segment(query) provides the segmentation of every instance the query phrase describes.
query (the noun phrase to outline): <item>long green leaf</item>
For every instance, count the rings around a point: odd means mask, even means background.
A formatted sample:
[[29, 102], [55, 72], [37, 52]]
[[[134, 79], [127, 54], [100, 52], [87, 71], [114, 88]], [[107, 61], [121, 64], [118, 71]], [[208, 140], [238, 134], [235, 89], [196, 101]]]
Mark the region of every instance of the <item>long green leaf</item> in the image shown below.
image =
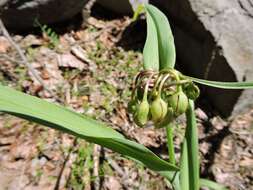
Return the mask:
[[189, 190], [190, 185], [189, 184], [189, 173], [188, 152], [187, 141], [185, 138], [184, 140], [181, 153], [180, 168], [180, 180], [181, 190]]
[[144, 69], [147, 70], [153, 70], [158, 71], [159, 69], [159, 56], [158, 43], [158, 39], [156, 26], [149, 12], [148, 11], [146, 15], [147, 21], [147, 35], [145, 45], [143, 51], [144, 65]]
[[182, 190], [180, 186], [180, 173], [178, 172], [159, 172], [159, 174], [166, 178], [172, 185], [174, 190]]
[[200, 179], [200, 186], [203, 187], [208, 187], [209, 189], [216, 190], [228, 190], [227, 188], [222, 185], [219, 184], [210, 180], [206, 179]]
[[154, 22], [156, 26], [158, 39], [159, 55], [160, 66], [159, 67], [160, 70], [168, 68], [174, 68], [175, 64], [176, 56], [174, 41], [174, 39], [170, 26], [169, 22], [167, 18], [160, 10], [153, 6], [149, 4], [145, 4], [146, 11], [148, 15], [151, 15], [152, 19]]
[[56, 105], [35, 97], [19, 92], [7, 87], [0, 85], [0, 112], [6, 113], [22, 118], [65, 132], [72, 134], [76, 136], [101, 145], [111, 149], [124, 155], [126, 155], [135, 159], [138, 160], [151, 169], [157, 171], [174, 171], [179, 169], [177, 167], [161, 159], [144, 146], [134, 142], [126, 139], [119, 133], [112, 129], [108, 127], [104, 124], [74, 112], [61, 106]]
[[173, 122], [169, 123], [168, 123], [166, 127], [167, 141], [168, 151], [169, 155], [169, 159], [170, 163], [174, 164], [176, 163], [175, 156], [175, 152], [174, 148], [173, 139], [174, 127]]
[[197, 83], [213, 87], [217, 88], [228, 89], [248, 89], [253, 88], [253, 82], [224, 82], [212, 81], [201, 79], [196, 78], [192, 77], [187, 77], [189, 78], [193, 81]]
[[191, 99], [189, 102], [189, 107], [186, 114], [187, 120], [187, 124], [185, 136], [187, 142], [188, 156], [189, 176], [189, 180], [190, 190], [199, 190], [199, 166], [198, 147], [198, 132], [195, 114], [194, 111], [194, 103]]

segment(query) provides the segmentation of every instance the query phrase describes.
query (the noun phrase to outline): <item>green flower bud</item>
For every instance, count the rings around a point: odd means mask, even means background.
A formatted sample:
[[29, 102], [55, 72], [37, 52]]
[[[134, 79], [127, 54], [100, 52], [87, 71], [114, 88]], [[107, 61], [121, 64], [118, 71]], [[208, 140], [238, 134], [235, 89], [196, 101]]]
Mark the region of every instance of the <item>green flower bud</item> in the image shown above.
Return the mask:
[[183, 89], [189, 99], [196, 100], [200, 94], [200, 90], [199, 90], [198, 86], [193, 83], [189, 83], [191, 84], [187, 84]]
[[165, 117], [167, 113], [167, 103], [159, 96], [157, 96], [155, 100], [152, 103], [150, 109], [151, 114], [152, 118], [152, 120], [154, 123], [158, 123], [162, 121]]
[[168, 105], [173, 108], [174, 112], [174, 115], [177, 116], [181, 115], [181, 114], [185, 113], [188, 107], [188, 99], [184, 92], [181, 89], [180, 91], [170, 96], [169, 95], [168, 101]]
[[137, 107], [137, 109], [134, 115], [134, 119], [135, 123], [139, 126], [142, 126], [146, 124], [149, 118], [148, 119], [149, 113], [149, 105], [148, 101], [145, 100], [141, 102]]
[[160, 123], [156, 123], [155, 126], [157, 128], [167, 127], [165, 126], [167, 125], [173, 121], [174, 117], [174, 113], [173, 108], [169, 107], [167, 109], [167, 113], [165, 117]]

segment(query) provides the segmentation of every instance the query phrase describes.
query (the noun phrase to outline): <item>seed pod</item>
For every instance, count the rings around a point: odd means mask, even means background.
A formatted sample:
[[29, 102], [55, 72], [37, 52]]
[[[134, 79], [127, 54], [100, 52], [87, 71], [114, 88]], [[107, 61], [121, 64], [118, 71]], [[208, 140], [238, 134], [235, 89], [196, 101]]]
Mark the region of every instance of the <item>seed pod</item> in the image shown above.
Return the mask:
[[169, 95], [168, 101], [168, 105], [173, 108], [174, 114], [176, 116], [178, 116], [186, 112], [186, 111], [188, 107], [188, 99], [187, 97], [181, 89], [180, 91], [170, 96]]
[[189, 83], [191, 84], [187, 84], [183, 89], [183, 90], [189, 99], [196, 100], [200, 94], [200, 90], [199, 90], [198, 86], [193, 83]]
[[173, 121], [174, 117], [174, 115], [173, 108], [169, 107], [167, 109], [167, 113], [165, 117], [160, 123], [156, 123], [155, 126], [157, 128], [162, 128], [167, 126], [165, 125], [167, 125], [171, 122]]
[[149, 114], [149, 105], [148, 101], [145, 100], [141, 102], [137, 107], [136, 111], [134, 115], [134, 120], [137, 125], [141, 127], [147, 123]]
[[152, 103], [150, 109], [151, 114], [152, 118], [152, 120], [154, 123], [158, 123], [162, 121], [165, 117], [167, 113], [167, 103], [159, 96], [157, 96], [155, 100]]

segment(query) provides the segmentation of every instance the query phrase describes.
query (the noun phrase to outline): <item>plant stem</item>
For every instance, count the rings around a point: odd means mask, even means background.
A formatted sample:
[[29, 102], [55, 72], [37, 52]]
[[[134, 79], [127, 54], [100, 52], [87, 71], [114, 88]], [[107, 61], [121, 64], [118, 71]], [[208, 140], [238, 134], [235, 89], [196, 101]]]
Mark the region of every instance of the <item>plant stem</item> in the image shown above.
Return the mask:
[[167, 144], [169, 156], [169, 160], [171, 164], [172, 162], [173, 166], [176, 162], [175, 157], [174, 147], [173, 140], [173, 134], [174, 130], [173, 127], [173, 123], [169, 123], [166, 127], [167, 137]]
[[198, 145], [198, 131], [197, 127], [196, 118], [194, 111], [194, 103], [191, 99], [189, 102], [189, 107], [186, 114], [187, 120], [187, 125], [185, 137], [187, 141], [188, 156], [189, 174], [190, 190], [199, 190], [199, 168], [200, 168], [199, 164]]

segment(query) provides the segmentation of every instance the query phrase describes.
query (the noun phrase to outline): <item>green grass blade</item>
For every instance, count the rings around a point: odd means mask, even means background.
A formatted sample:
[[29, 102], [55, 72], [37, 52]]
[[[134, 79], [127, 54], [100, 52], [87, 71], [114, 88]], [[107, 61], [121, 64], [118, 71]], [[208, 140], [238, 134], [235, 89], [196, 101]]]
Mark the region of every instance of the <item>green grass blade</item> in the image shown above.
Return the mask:
[[182, 190], [180, 186], [180, 181], [179, 177], [180, 173], [178, 172], [159, 172], [159, 174], [166, 178], [173, 186], [173, 190]]
[[191, 80], [197, 83], [208, 86], [217, 88], [228, 89], [248, 89], [253, 88], [253, 82], [224, 82], [214, 81], [210, 81], [202, 79], [195, 78], [193, 77], [189, 77]]
[[176, 164], [175, 155], [173, 140], [173, 138], [174, 128], [173, 123], [169, 123], [169, 125], [168, 123], [166, 127], [167, 139], [167, 144], [169, 156], [170, 164], [171, 162], [174, 166]]
[[212, 190], [228, 190], [227, 188], [222, 185], [219, 184], [210, 180], [206, 179], [200, 179], [200, 186], [203, 187], [207, 187]]
[[189, 174], [190, 174], [189, 177], [190, 190], [199, 190], [199, 164], [198, 145], [198, 132], [195, 114], [194, 111], [194, 102], [191, 100], [189, 100], [189, 107], [186, 114], [187, 120], [186, 134], [185, 135], [187, 142], [188, 156]]
[[177, 167], [161, 159], [148, 149], [144, 146], [132, 141], [126, 139], [119, 133], [112, 129], [108, 127], [104, 124], [67, 109], [61, 106], [56, 105], [35, 97], [19, 92], [7, 87], [0, 85], [0, 112], [6, 113], [35, 122], [76, 136], [87, 140], [94, 143], [104, 146], [122, 154], [138, 160], [145, 165], [151, 169], [157, 171], [175, 171], [179, 169]]
[[153, 70], [158, 71], [159, 69], [159, 56], [158, 43], [158, 39], [156, 26], [149, 12], [146, 12], [147, 26], [147, 35], [146, 40], [143, 51], [144, 65], [144, 69], [147, 70]]
[[187, 141], [185, 138], [184, 140], [181, 153], [180, 168], [180, 180], [181, 190], [189, 190], [190, 185], [189, 184], [189, 173], [188, 156], [188, 152]]
[[160, 65], [159, 68], [160, 70], [168, 68], [174, 68], [175, 64], [176, 56], [174, 41], [174, 39], [170, 26], [169, 22], [166, 16], [160, 10], [153, 6], [149, 4], [145, 4], [146, 11], [152, 18], [156, 26], [158, 39]]

